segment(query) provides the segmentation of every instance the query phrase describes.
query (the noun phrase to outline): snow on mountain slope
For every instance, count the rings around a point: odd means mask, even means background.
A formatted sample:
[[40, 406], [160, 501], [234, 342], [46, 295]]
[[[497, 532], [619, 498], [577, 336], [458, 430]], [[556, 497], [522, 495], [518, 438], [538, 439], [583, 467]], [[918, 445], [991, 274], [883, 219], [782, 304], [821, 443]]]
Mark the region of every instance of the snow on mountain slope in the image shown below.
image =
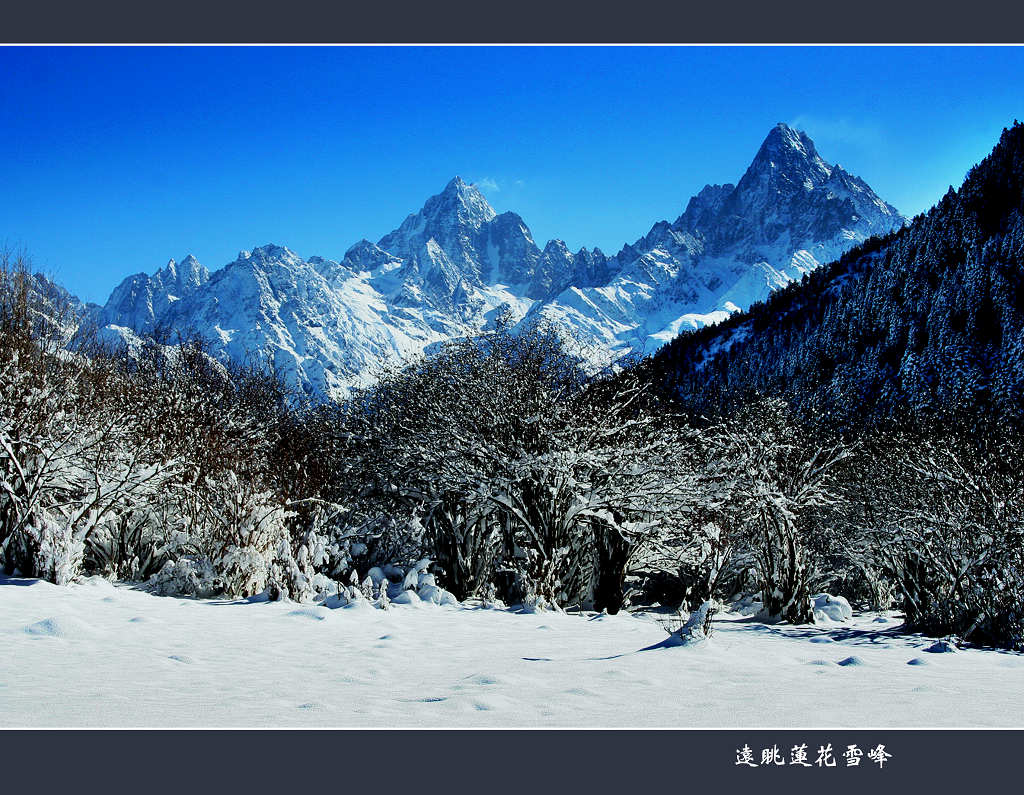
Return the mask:
[[217, 357], [273, 362], [293, 382], [314, 397], [343, 395], [351, 386], [367, 383], [384, 363], [403, 360], [445, 339], [477, 332], [505, 313], [515, 322], [554, 321], [582, 343], [593, 362], [603, 364], [630, 352], [651, 352], [681, 331], [717, 321], [755, 302], [873, 234], [884, 233], [906, 221], [861, 180], [822, 160], [807, 136], [780, 124], [771, 131], [739, 184], [705, 186], [675, 222], [659, 221], [646, 236], [609, 258], [598, 249], [572, 252], [558, 239], [539, 249], [523, 219], [511, 212], [497, 214], [477, 188], [457, 177], [376, 244], [362, 239], [338, 261], [315, 257], [305, 260], [286, 248], [270, 244], [245, 253], [212, 275], [190, 255], [148, 276], [141, 274], [125, 279], [96, 317], [108, 332], [129, 344], [159, 327], [205, 336]]

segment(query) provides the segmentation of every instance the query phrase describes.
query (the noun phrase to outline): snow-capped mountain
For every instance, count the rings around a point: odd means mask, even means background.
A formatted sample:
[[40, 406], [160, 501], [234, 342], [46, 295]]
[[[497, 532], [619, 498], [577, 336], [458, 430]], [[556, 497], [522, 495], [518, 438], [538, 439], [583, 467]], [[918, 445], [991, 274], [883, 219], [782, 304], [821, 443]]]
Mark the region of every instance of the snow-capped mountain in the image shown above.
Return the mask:
[[864, 181], [823, 160], [806, 134], [781, 124], [772, 129], [738, 185], [708, 185], [689, 201], [684, 213], [672, 223], [661, 221], [642, 239], [622, 249], [603, 269], [611, 276], [605, 283], [588, 286], [575, 283], [534, 311], [578, 330], [589, 343], [621, 352], [654, 350], [684, 330], [719, 321], [738, 309], [743, 309], [871, 236], [887, 232], [907, 222], [894, 207], [880, 199]]
[[241, 360], [256, 358], [270, 360], [296, 384], [315, 396], [341, 395], [353, 385], [367, 382], [384, 362], [404, 359], [448, 338], [478, 332], [504, 313], [515, 321], [552, 320], [581, 342], [594, 362], [606, 362], [630, 352], [650, 352], [683, 330], [716, 321], [754, 302], [868, 237], [902, 225], [906, 220], [861, 180], [822, 160], [808, 136], [781, 124], [772, 130], [738, 185], [709, 185], [697, 194], [675, 222], [659, 221], [647, 235], [610, 258], [597, 249], [572, 252], [558, 239], [539, 249], [523, 219], [513, 212], [497, 214], [478, 189], [457, 177], [377, 243], [360, 240], [338, 261], [315, 257], [305, 260], [290, 250], [273, 244], [240, 253], [236, 260], [211, 275], [192, 255], [149, 276], [141, 274], [125, 279], [97, 315], [101, 325], [127, 342], [160, 326], [206, 337], [216, 355]]

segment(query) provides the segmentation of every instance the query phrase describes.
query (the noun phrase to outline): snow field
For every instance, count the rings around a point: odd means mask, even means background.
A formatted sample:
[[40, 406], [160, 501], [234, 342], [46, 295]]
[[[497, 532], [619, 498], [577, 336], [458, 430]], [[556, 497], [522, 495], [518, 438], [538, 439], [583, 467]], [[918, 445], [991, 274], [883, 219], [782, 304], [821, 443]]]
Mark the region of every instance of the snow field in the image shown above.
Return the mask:
[[337, 609], [291, 602], [236, 602], [160, 597], [93, 577], [63, 588], [39, 581], [0, 578], [0, 726], [465, 727], [801, 727], [1022, 726], [1024, 713], [1024, 655], [972, 648], [944, 654], [932, 638], [901, 634], [899, 618], [859, 614], [851, 621], [804, 627], [768, 625], [734, 613], [718, 614], [710, 641], [684, 646], [665, 644], [664, 616], [530, 613], [419, 602], [380, 610], [363, 602]]

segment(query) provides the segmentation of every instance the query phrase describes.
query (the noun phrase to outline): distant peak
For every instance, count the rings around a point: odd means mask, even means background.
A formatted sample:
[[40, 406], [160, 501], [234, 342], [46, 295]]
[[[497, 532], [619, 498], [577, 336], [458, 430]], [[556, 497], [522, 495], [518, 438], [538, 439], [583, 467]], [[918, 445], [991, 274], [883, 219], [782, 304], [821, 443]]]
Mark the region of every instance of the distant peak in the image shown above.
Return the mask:
[[436, 195], [440, 198], [451, 202], [463, 204], [469, 201], [486, 201], [477, 187], [464, 181], [460, 176], [455, 176], [446, 184], [441, 193]]
[[806, 134], [783, 123], [779, 123], [769, 131], [744, 177], [737, 188], [750, 188], [752, 180], [758, 182], [764, 179], [773, 185], [781, 181], [792, 186], [801, 186], [804, 190], [828, 181], [833, 168], [820, 157], [812, 140]]
[[733, 191], [735, 186], [729, 182], [725, 184], [706, 184], [698, 193], [695, 198], [705, 199]]
[[495, 220], [507, 223], [513, 223], [523, 225], [524, 222], [521, 216], [517, 213], [513, 211], [505, 211], [495, 216]]
[[467, 184], [461, 177], [457, 176], [449, 181], [442, 192], [428, 199], [419, 213], [409, 216], [400, 228], [383, 239], [380, 244], [384, 249], [389, 248], [383, 240], [390, 240], [398, 233], [409, 233], [418, 230], [419, 234], [433, 235], [440, 240], [444, 235], [442, 229], [453, 223], [459, 226], [467, 226], [478, 228], [482, 224], [495, 218], [496, 214], [481, 192], [474, 186]]
[[816, 157], [817, 153], [813, 142], [804, 132], [797, 130], [780, 121], [776, 126], [771, 129], [762, 144], [761, 151], [767, 150], [771, 151], [786, 150], [797, 152], [810, 159]]
[[569, 253], [567, 245], [563, 240], [555, 238], [548, 241], [543, 250], [543, 254], [549, 255], [554, 254], [556, 255], [561, 254], [563, 255]]
[[460, 176], [454, 176], [446, 185], [439, 196], [446, 198], [455, 198], [464, 203], [467, 201], [476, 202], [487, 202], [477, 185], [465, 182]]
[[252, 257], [258, 254], [265, 255], [275, 255], [284, 253], [287, 254], [294, 254], [286, 247], [272, 243], [268, 243], [259, 247], [258, 247], [252, 251]]
[[162, 281], [169, 279], [172, 281], [176, 280], [177, 276], [177, 264], [174, 258], [170, 258], [164, 267], [159, 269], [154, 273], [153, 278]]
[[177, 264], [175, 280], [179, 283], [179, 287], [183, 284], [198, 286], [208, 281], [210, 274], [207, 268], [201, 264], [193, 254], [189, 253]]
[[716, 184], [707, 184], [694, 196], [690, 199], [683, 214], [675, 222], [676, 227], [692, 230], [703, 227], [714, 219], [728, 197], [736, 187], [732, 183], [722, 185]]
[[363, 237], [346, 251], [345, 256], [352, 254], [357, 254], [363, 252], [370, 252], [378, 250], [380, 248], [376, 244]]
[[273, 243], [268, 243], [251, 250], [243, 250], [239, 252], [238, 261], [242, 260], [260, 262], [266, 262], [282, 260], [287, 261], [298, 261], [302, 258], [286, 247], [277, 245]]

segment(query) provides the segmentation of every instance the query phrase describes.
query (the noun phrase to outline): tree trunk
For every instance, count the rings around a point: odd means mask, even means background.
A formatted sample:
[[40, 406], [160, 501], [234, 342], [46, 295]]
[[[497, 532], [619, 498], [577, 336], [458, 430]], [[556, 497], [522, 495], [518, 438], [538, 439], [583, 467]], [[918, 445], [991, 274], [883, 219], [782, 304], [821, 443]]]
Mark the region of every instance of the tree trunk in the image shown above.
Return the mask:
[[[766, 533], [766, 542], [769, 546], [765, 557], [772, 565], [766, 565], [763, 573], [763, 601], [766, 612], [792, 624], [803, 624], [814, 623], [813, 607], [811, 603], [802, 551], [797, 536], [797, 529], [784, 520], [780, 521], [772, 517], [770, 523], [773, 532]], [[770, 524], [766, 516], [766, 528]]]
[[616, 531], [602, 522], [595, 526], [595, 539], [597, 550], [597, 560], [596, 581], [594, 591], [594, 609], [598, 611], [606, 610], [610, 614], [616, 614], [621, 609], [624, 599], [624, 587], [625, 569], [630, 549], [629, 542]]

